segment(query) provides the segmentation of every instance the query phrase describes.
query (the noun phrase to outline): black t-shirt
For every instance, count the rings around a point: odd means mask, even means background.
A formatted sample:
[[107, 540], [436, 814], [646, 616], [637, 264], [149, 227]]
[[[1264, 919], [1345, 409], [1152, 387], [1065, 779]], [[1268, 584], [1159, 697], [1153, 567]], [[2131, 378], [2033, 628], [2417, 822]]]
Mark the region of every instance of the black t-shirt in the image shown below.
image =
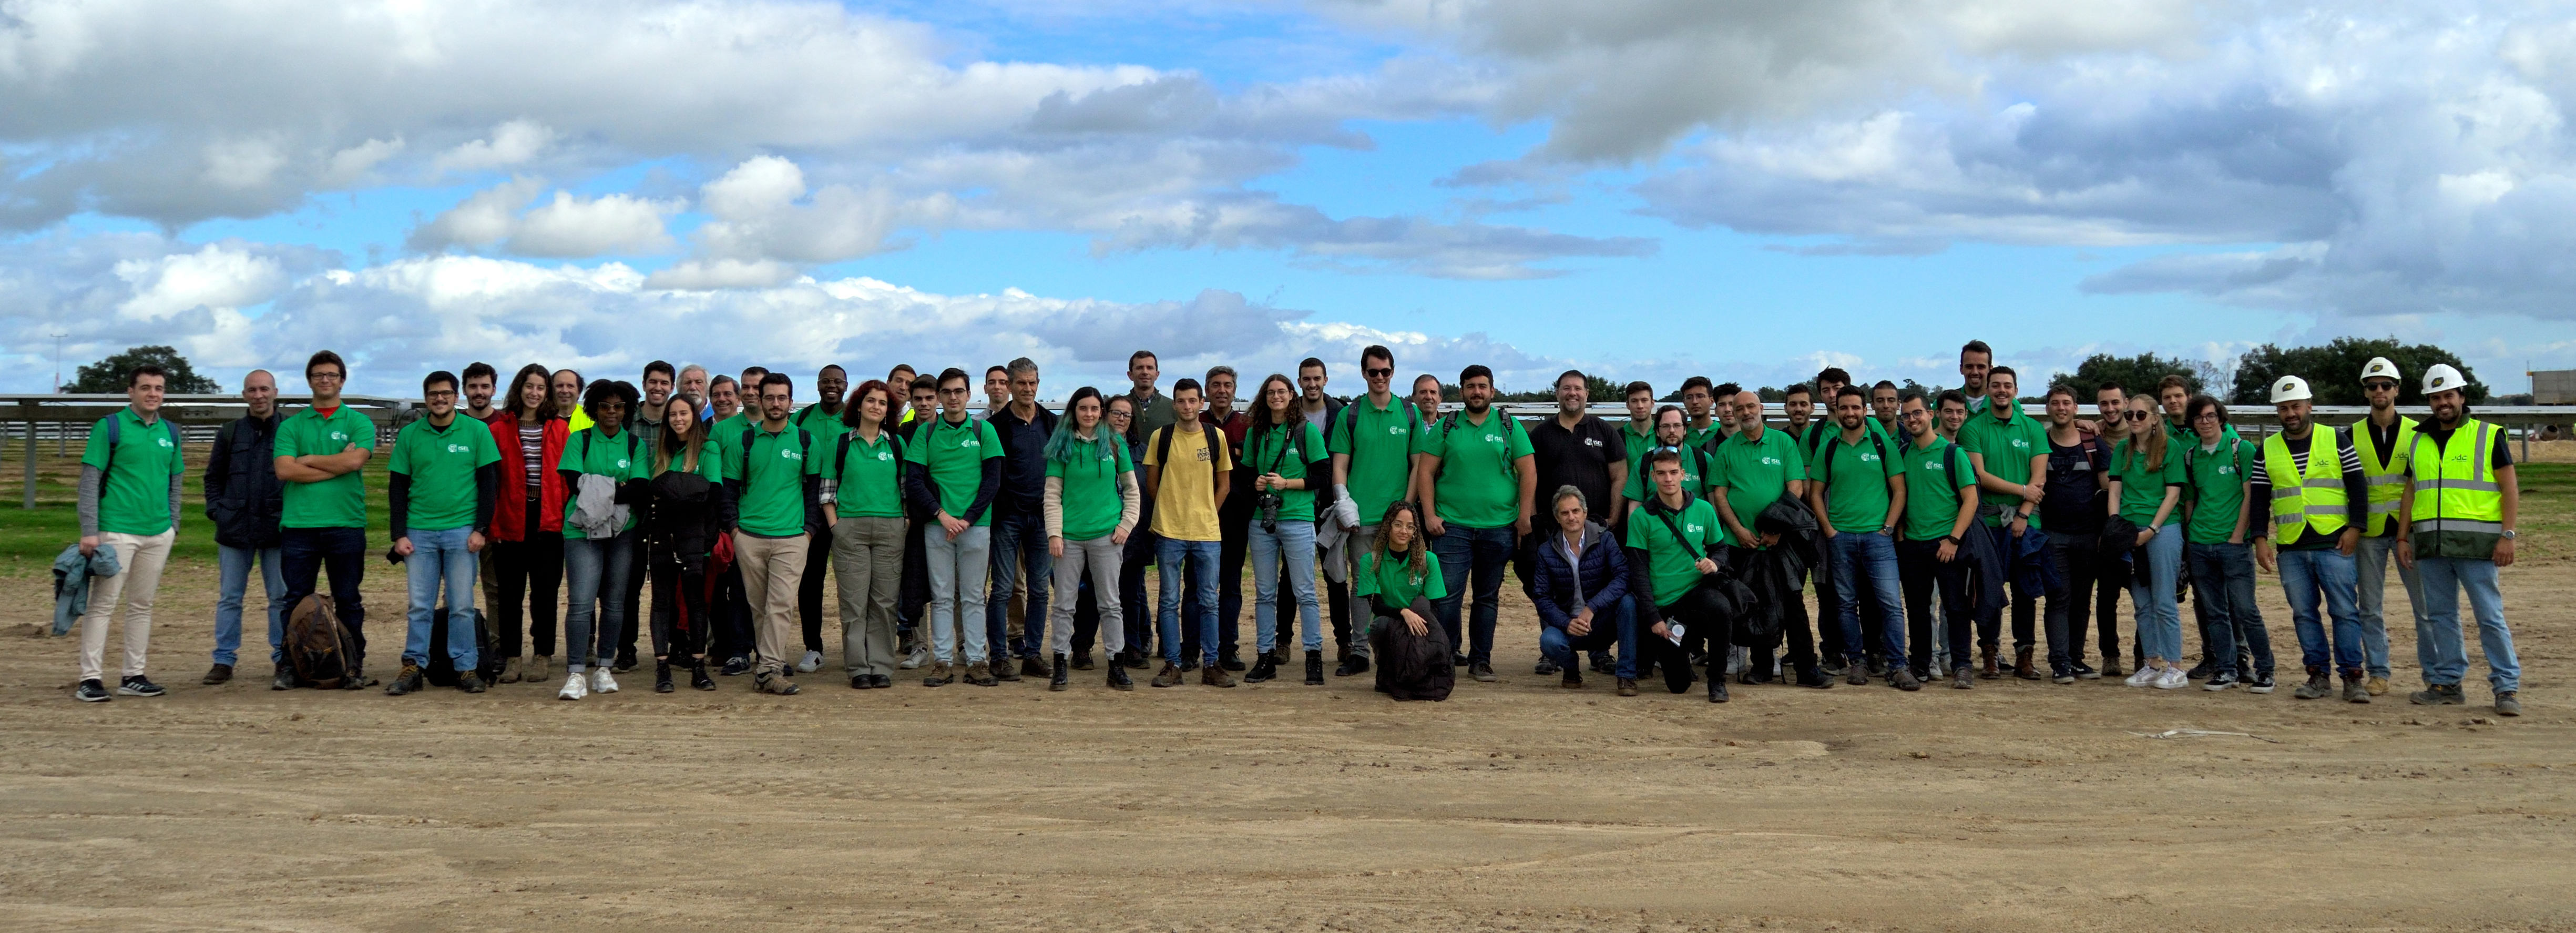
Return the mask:
[[2109, 445], [2097, 437], [2087, 437], [2072, 445], [2060, 445], [2052, 439], [2049, 444], [2048, 472], [2039, 511], [2042, 527], [2053, 533], [2087, 535], [2099, 533], [2106, 518], [2104, 498], [2108, 493], [2105, 477], [2109, 463]]
[[1596, 416], [1586, 415], [1569, 431], [1553, 415], [1526, 426], [1534, 454], [1537, 495], [1544, 525], [1552, 528], [1553, 498], [1558, 487], [1570, 484], [1583, 492], [1591, 519], [1609, 525], [1620, 491], [1609, 468], [1610, 462], [1625, 460], [1625, 443], [1619, 426]]
[[2366, 418], [2358, 424], [2367, 429], [2372, 440], [2374, 451], [2381, 462], [2367, 465], [2385, 472], [2394, 463], [2400, 463], [2401, 452], [2395, 450], [2400, 423], [2394, 422], [2384, 428]]

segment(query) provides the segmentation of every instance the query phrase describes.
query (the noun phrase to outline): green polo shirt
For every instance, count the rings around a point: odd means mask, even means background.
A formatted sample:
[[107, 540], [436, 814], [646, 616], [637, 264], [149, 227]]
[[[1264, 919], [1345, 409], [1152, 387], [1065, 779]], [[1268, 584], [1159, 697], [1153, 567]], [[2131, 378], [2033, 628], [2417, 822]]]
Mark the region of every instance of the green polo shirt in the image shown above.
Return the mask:
[[1719, 423], [1713, 420], [1706, 428], [1689, 428], [1685, 422], [1685, 435], [1682, 446], [1702, 450], [1711, 450], [1716, 443], [1724, 440], [1724, 434]]
[[[281, 528], [364, 528], [367, 524], [366, 494], [361, 468], [317, 483], [284, 482]], [[285, 457], [338, 454], [352, 444], [372, 452], [376, 433], [373, 420], [345, 403], [326, 418], [310, 406], [281, 421], [275, 438], [274, 455]]]
[[1408, 497], [1412, 454], [1416, 452], [1425, 424], [1404, 397], [1391, 394], [1386, 408], [1375, 407], [1366, 394], [1353, 399], [1331, 425], [1327, 439], [1328, 453], [1349, 456], [1346, 483], [1361, 525], [1377, 525], [1391, 503]]
[[728, 477], [738, 468], [744, 471], [737, 509], [737, 527], [744, 532], [759, 537], [788, 537], [804, 533], [807, 518], [803, 492], [803, 477], [820, 475], [820, 454], [806, 447], [811, 435], [789, 424], [775, 434], [754, 423], [747, 457], [732, 454], [725, 467]]
[[721, 470], [728, 476], [740, 461], [740, 442], [743, 430], [754, 424], [746, 409], [740, 409], [733, 415], [715, 422], [709, 429], [708, 446], [714, 451]]
[[1620, 435], [1624, 443], [1625, 453], [1624, 459], [1631, 464], [1639, 463], [1646, 453], [1650, 452], [1657, 444], [1651, 430], [1639, 434], [1632, 419], [1620, 423]]
[[1810, 480], [1824, 483], [1828, 519], [1835, 531], [1843, 533], [1873, 533], [1886, 525], [1891, 501], [1888, 479], [1901, 477], [1905, 470], [1893, 443], [1884, 443], [1885, 457], [1880, 454], [1882, 439], [1863, 427], [1863, 438], [1857, 443], [1846, 443], [1838, 433], [1823, 440], [1816, 463], [1810, 464]]
[[1903, 535], [1906, 540], [1929, 541], [1949, 537], [1962, 499], [1961, 490], [1975, 485], [1974, 471], [1962, 450], [1936, 434], [1929, 447], [1911, 447], [1898, 456], [1906, 476], [1907, 501], [1903, 523]]
[[[2168, 488], [2185, 486], [2183, 445], [2169, 437], [2165, 440], [2166, 452], [2161, 468], [2150, 468], [2143, 450], [2135, 449], [2134, 437], [2117, 443], [2111, 453], [2112, 478], [2122, 484], [2118, 515], [2143, 529], [2150, 526]], [[2178, 502], [2174, 511], [2167, 514], [2167, 523], [2180, 520], [2180, 506]]]
[[[1100, 436], [1086, 442], [1076, 435], [1070, 439], [1062, 457], [1047, 461], [1045, 476], [1060, 478], [1062, 535], [1067, 541], [1088, 541], [1113, 534], [1125, 508], [1117, 477], [1135, 471], [1126, 443], [1109, 432], [1105, 425], [1095, 429]], [[1311, 497], [1307, 506], [1309, 518], [1312, 512]]]
[[[618, 485], [634, 479], [650, 479], [650, 448], [642, 437], [624, 430], [614, 437], [608, 436], [595, 425], [573, 434], [568, 439], [557, 469], [581, 474], [605, 476]], [[566, 537], [579, 538], [584, 534], [567, 522], [562, 532]], [[629, 521], [619, 531], [633, 529], [636, 520], [630, 509]]]
[[[1786, 494], [1788, 481], [1805, 478], [1805, 461], [1798, 441], [1784, 430], [1766, 427], [1756, 441], [1749, 432], [1739, 432], [1720, 445], [1712, 469], [1711, 486], [1724, 488], [1729, 509], [1748, 532], [1753, 532], [1757, 516]], [[1738, 541], [1738, 546], [1753, 547], [1757, 540]]]
[[1514, 459], [1535, 453], [1525, 429], [1501, 409], [1488, 409], [1483, 425], [1473, 424], [1463, 411], [1426, 428], [1422, 452], [1441, 459], [1436, 484], [1436, 512], [1444, 522], [1479, 528], [1509, 526], [1519, 518], [1519, 482]]
[[[907, 460], [928, 470], [927, 478], [945, 513], [961, 518], [973, 502], [981, 486], [983, 460], [1004, 457], [997, 432], [983, 419], [970, 417], [964, 424], [952, 424], [943, 417], [917, 430], [905, 453]], [[988, 508], [973, 522], [976, 527], [990, 526], [992, 509]]]
[[1424, 572], [1418, 575], [1411, 572], [1404, 557], [1390, 553], [1387, 561], [1381, 562], [1378, 554], [1373, 549], [1363, 555], [1355, 583], [1354, 595], [1358, 597], [1378, 596], [1383, 603], [1398, 607], [1409, 606], [1417, 597], [1436, 601], [1446, 597], [1444, 578], [1436, 559], [1426, 554]]
[[[1687, 495], [1694, 498], [1705, 497], [1714, 485], [1714, 459], [1700, 449], [1684, 446], [1681, 450], [1680, 463], [1683, 473], [1681, 490]], [[1648, 469], [1651, 465], [1651, 449], [1630, 464], [1630, 473], [1623, 487], [1622, 496], [1629, 501], [1643, 502], [1655, 492]]]
[[816, 436], [817, 453], [826, 461], [819, 473], [834, 480], [835, 517], [905, 518], [901, 485], [901, 464], [894, 450], [893, 432], [881, 424], [876, 440], [871, 443], [848, 431]]
[[[1285, 479], [1307, 479], [1306, 461], [1317, 457], [1325, 448], [1321, 433], [1300, 416], [1292, 424], [1271, 426], [1260, 436], [1247, 438], [1245, 456], [1238, 466], [1250, 468], [1254, 477], [1273, 471]], [[1314, 489], [1280, 490], [1282, 502], [1278, 515], [1280, 520], [1315, 521]]]
[[[1713, 505], [1705, 500], [1693, 499], [1680, 511], [1672, 515], [1672, 526], [1643, 508], [1629, 517], [1626, 546], [1647, 551], [1654, 600], [1660, 605], [1672, 602], [1698, 583], [1701, 573], [1695, 561], [1723, 543], [1723, 532]], [[1674, 537], [1674, 529], [1681, 531], [1681, 538]]]
[[[2046, 428], [2015, 405], [2010, 408], [2010, 420], [1999, 420], [1991, 414], [1973, 414], [1961, 427], [1957, 441], [1965, 452], [1982, 456], [1986, 472], [2008, 483], [2027, 484], [2031, 482], [2030, 459], [2049, 452]], [[1998, 505], [2004, 512], [1987, 519], [1989, 526], [2005, 524], [2023, 500], [2020, 496], [1983, 490], [1980, 502]], [[2041, 528], [2041, 517], [2035, 512], [2029, 517], [2029, 528]]]
[[[170, 507], [170, 480], [184, 472], [183, 450], [172, 441], [172, 425], [162, 419], [146, 425], [130, 406], [103, 420], [90, 432], [81, 464], [106, 471], [99, 494], [98, 527], [101, 532], [149, 536], [170, 530], [174, 522]], [[118, 424], [119, 438], [110, 464], [106, 425], [111, 419]]]
[[2260, 445], [2237, 438], [2223, 437], [2214, 451], [2203, 451], [2199, 442], [2185, 444], [2186, 501], [2191, 504], [2186, 541], [2197, 544], [2224, 544], [2235, 532], [2238, 515], [2244, 500], [2244, 483], [2253, 464], [2260, 457]]
[[446, 428], [434, 427], [426, 417], [405, 426], [398, 434], [387, 468], [393, 473], [410, 477], [407, 502], [406, 528], [424, 531], [442, 531], [471, 526], [475, 517], [477, 502], [476, 470], [499, 461], [499, 453], [487, 425], [459, 414]]
[[790, 423], [804, 428], [818, 439], [828, 436], [836, 438], [849, 428], [843, 424], [841, 412], [826, 412], [818, 402], [803, 408], [791, 415]]

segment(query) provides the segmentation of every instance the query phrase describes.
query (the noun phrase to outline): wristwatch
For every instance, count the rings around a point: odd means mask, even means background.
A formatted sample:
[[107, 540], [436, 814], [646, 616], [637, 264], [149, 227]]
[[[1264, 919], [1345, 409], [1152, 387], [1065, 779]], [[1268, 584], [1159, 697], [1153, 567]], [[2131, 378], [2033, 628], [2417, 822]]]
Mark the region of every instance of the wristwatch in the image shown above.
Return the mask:
[[2516, 530], [2507, 529], [2500, 534], [2504, 540], [2515, 540], [2517, 536]]

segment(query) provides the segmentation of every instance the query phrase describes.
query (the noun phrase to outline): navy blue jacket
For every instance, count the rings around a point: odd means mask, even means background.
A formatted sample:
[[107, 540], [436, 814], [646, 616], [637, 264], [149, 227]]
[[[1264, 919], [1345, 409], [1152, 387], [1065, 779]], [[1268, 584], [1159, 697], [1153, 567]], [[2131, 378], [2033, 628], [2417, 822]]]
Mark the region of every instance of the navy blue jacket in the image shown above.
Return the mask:
[[1550, 529], [1537, 543], [1532, 597], [1544, 625], [1563, 630], [1577, 609], [1573, 602], [1578, 579], [1587, 604], [1598, 618], [1607, 618], [1615, 604], [1630, 593], [1628, 562], [1622, 548], [1600, 524], [1587, 522], [1584, 529], [1584, 540], [1577, 566], [1569, 566], [1561, 530]]

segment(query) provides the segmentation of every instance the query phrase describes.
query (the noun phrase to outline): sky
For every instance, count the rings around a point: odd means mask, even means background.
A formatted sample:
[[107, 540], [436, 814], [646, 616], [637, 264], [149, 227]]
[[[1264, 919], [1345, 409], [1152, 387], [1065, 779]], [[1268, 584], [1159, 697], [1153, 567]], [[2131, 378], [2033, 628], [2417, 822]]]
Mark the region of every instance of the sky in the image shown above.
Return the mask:
[[1687, 375], [1782, 386], [1836, 364], [1862, 378], [1954, 383], [1957, 346], [1983, 338], [2031, 384], [2094, 353], [2155, 353], [2225, 365], [2252, 346], [2389, 336], [2451, 348], [2496, 392], [2524, 391], [2526, 368], [2576, 368], [2576, 157], [2566, 123], [2576, 99], [2576, 8], [2564, 3], [2323, 3], [1983, 0], [1308, 0], [943, 0], [937, 3], [195, 0], [0, 0], [0, 380], [0, 392], [45, 392], [55, 373], [138, 344], [170, 344], [230, 389], [249, 368], [280, 368], [292, 393], [305, 355], [329, 347], [352, 360], [354, 392], [411, 395], [430, 370], [533, 362], [633, 380], [647, 360], [877, 376], [896, 363], [975, 370], [1025, 355], [1041, 364], [1045, 397], [1120, 383], [1130, 351], [1154, 349], [1168, 378], [1231, 364], [1252, 381], [1314, 355], [1332, 364], [1336, 393], [1358, 392], [1357, 350], [1388, 344], [1406, 373], [1489, 365], [1506, 391], [1543, 388], [1564, 368], [1669, 387]]

